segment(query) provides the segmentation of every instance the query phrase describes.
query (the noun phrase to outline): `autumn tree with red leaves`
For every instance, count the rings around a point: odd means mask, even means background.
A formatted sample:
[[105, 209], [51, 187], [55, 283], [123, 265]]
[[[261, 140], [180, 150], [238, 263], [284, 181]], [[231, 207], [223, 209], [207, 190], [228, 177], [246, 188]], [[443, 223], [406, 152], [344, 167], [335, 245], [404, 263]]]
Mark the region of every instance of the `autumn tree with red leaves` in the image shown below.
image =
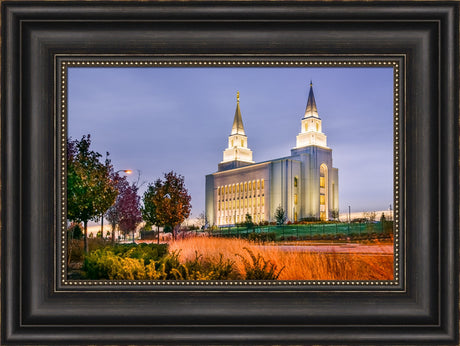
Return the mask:
[[120, 200], [118, 201], [119, 215], [119, 219], [118, 224], [121, 231], [126, 235], [133, 231], [133, 240], [135, 230], [139, 224], [142, 220], [142, 217], [140, 209], [140, 198], [137, 193], [138, 192], [138, 188], [135, 183], [128, 185], [128, 187], [120, 193]]
[[140, 198], [138, 195], [138, 187], [136, 183], [129, 184], [126, 177], [114, 176], [119, 193], [114, 204], [108, 209], [106, 216], [112, 226], [112, 241], [114, 241], [115, 228], [118, 223], [120, 231], [127, 235], [131, 232], [134, 234], [136, 228], [142, 220], [142, 217], [140, 209]]
[[176, 228], [189, 217], [191, 209], [191, 197], [185, 187], [184, 177], [172, 171], [164, 175], [164, 180], [159, 179], [153, 184], [149, 184], [148, 188], [143, 197], [144, 206], [142, 209], [144, 220], [149, 221], [154, 224], [163, 226], [172, 230], [173, 239], [176, 239]]

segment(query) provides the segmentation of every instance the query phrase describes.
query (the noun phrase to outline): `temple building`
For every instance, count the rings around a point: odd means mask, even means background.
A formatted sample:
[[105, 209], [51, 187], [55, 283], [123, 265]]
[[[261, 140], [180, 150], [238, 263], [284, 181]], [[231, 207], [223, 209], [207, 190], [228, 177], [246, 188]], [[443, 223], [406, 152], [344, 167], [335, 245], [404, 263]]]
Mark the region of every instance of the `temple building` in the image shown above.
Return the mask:
[[288, 220], [294, 222], [313, 217], [325, 220], [331, 219], [333, 210], [338, 212], [338, 169], [333, 167], [332, 149], [328, 147], [326, 135], [322, 131], [322, 123], [316, 104], [311, 82], [305, 113], [301, 120], [301, 130], [296, 139], [296, 146], [292, 149], [290, 156], [257, 163], [253, 161], [252, 150], [248, 148], [248, 141], [243, 124], [239, 101], [239, 93], [237, 93], [237, 102], [232, 129], [228, 139], [228, 146], [223, 153], [223, 159], [218, 165], [218, 171], [206, 176], [206, 199], [205, 214], [210, 225], [223, 226], [243, 222], [247, 213], [251, 214], [253, 222], [275, 221], [275, 211], [280, 206], [285, 210]]

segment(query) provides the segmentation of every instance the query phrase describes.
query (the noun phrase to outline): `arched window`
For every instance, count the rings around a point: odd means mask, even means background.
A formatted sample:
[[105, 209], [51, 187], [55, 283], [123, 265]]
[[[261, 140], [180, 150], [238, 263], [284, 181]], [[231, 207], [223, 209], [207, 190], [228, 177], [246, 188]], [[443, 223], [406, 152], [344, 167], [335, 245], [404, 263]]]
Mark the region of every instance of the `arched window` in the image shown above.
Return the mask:
[[297, 187], [298, 185], [298, 180], [297, 176], [295, 177], [294, 178], [294, 187]]

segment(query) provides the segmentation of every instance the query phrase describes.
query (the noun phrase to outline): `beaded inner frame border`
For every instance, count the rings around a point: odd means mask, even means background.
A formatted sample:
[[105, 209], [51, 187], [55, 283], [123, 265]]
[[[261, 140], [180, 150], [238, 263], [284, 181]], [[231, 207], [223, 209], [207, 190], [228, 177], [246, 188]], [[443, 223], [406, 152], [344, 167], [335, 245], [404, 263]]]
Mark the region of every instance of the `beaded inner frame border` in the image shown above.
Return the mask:
[[[60, 189], [60, 224], [55, 230], [55, 269], [60, 273], [54, 276], [60, 278], [61, 285], [69, 287], [112, 287], [116, 286], [133, 287], [145, 286], [160, 287], [208, 286], [210, 288], [226, 288], [231, 287], [244, 289], [261, 286], [303, 288], [320, 287], [324, 290], [334, 290], [338, 288], [363, 290], [367, 288], [387, 290], [401, 285], [401, 272], [405, 271], [405, 260], [401, 254], [405, 252], [405, 234], [401, 234], [400, 225], [400, 192], [402, 187], [400, 169], [400, 117], [403, 112], [401, 108], [401, 77], [405, 82], [405, 55], [375, 56], [364, 55], [352, 56], [300, 56], [217, 58], [211, 57], [185, 58], [180, 56], [164, 57], [147, 56], [83, 55], [56, 55], [54, 60], [55, 72], [55, 123], [58, 130], [57, 142], [60, 149], [59, 162], [57, 171]], [[286, 280], [267, 281], [261, 280], [230, 280], [208, 281], [186, 280], [182, 281], [164, 280], [67, 280], [67, 245], [66, 228], [67, 224], [66, 183], [66, 158], [68, 91], [67, 86], [68, 68], [74, 67], [112, 67], [151, 67], [230, 67], [288, 67], [349, 67], [353, 68], [368, 67], [393, 67], [393, 154], [394, 233], [394, 279], [374, 281], [364, 280]]]

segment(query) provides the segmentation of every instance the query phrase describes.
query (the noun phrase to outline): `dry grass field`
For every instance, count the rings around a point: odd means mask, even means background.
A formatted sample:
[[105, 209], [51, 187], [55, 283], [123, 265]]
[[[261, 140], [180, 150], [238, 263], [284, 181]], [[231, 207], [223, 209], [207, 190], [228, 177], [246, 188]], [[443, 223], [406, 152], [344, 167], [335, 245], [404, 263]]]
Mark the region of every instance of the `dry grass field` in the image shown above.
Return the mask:
[[194, 237], [170, 243], [170, 251], [180, 251], [180, 261], [193, 260], [197, 253], [206, 258], [217, 261], [222, 253], [223, 258], [235, 261], [235, 266], [240, 273], [244, 273], [244, 262], [238, 254], [250, 261], [250, 255], [246, 248], [252, 251], [255, 255], [260, 254], [265, 259], [276, 265], [278, 271], [283, 268], [278, 280], [393, 280], [393, 255], [367, 254], [355, 254], [306, 252], [287, 250], [275, 245], [263, 247], [243, 239], [234, 239], [199, 237]]

